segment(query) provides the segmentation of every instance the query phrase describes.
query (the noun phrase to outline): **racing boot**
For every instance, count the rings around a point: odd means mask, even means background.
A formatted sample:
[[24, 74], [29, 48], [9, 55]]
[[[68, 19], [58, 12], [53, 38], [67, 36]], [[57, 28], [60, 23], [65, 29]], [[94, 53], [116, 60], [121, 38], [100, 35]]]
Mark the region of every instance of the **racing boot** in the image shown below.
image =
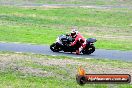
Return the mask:
[[81, 53], [83, 49], [82, 45], [79, 49], [80, 54]]
[[76, 50], [76, 54], [79, 55], [80, 53], [80, 51], [78, 50]]

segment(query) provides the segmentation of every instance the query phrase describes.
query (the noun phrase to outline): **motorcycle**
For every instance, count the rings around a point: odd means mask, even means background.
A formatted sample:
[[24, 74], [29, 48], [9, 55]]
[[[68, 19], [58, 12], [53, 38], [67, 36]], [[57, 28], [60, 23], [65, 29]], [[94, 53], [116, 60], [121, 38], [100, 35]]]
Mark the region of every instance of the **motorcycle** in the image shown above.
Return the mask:
[[[70, 53], [75, 52], [76, 52], [77, 49], [81, 46], [80, 41], [77, 42], [74, 47], [71, 47], [70, 44], [75, 40], [71, 37], [66, 35], [60, 35], [56, 40], [56, 42], [50, 45], [50, 49], [54, 52], [58, 52], [62, 51], [67, 52], [72, 52]], [[97, 40], [94, 38], [90, 38], [86, 39], [85, 43], [86, 45], [81, 51], [80, 53], [85, 54], [90, 54], [94, 52], [95, 51], [95, 47], [94, 44]]]

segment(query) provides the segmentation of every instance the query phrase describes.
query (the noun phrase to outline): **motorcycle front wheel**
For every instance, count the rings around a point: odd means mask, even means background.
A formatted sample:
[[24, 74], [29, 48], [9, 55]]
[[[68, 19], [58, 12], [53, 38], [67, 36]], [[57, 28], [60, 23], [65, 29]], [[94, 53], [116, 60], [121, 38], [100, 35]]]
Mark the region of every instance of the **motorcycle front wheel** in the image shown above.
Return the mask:
[[55, 44], [57, 43], [52, 43], [54, 44], [50, 45], [50, 49], [54, 52], [58, 52], [62, 50], [63, 49]]

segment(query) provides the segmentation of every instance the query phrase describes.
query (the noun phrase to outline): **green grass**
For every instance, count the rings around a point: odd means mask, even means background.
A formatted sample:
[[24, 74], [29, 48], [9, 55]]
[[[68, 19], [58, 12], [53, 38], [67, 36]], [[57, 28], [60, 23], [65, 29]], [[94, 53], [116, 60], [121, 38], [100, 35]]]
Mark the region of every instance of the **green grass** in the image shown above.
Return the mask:
[[92, 9], [74, 8], [68, 8], [52, 9], [36, 8], [36, 10], [35, 10], [32, 8], [21, 8], [1, 7], [1, 13], [0, 11], [1, 17], [1, 21], [17, 22], [18, 24], [22, 23], [24, 26], [24, 23], [28, 25], [28, 24], [33, 25], [45, 25], [49, 26], [53, 25], [53, 26], [57, 25], [73, 26], [73, 25], [78, 26], [86, 26], [109, 27], [121, 27], [126, 28], [130, 27], [131, 23], [131, 16], [132, 12], [131, 10], [123, 9], [102, 10], [98, 9]]
[[74, 83], [74, 86], [71, 87], [77, 86], [78, 85], [70, 80], [69, 81], [69, 82], [64, 81], [60, 79], [57, 79], [54, 77], [55, 78], [51, 77], [37, 77], [30, 75], [29, 74], [26, 78], [22, 76], [25, 76], [19, 73], [7, 72], [9, 73], [0, 73], [0, 78], [1, 82], [0, 86], [3, 88], [11, 87], [16, 88], [32, 88], [30, 87], [34, 88], [38, 87], [36, 88], [54, 88], [52, 87], [57, 88], [66, 87], [68, 85], [72, 85], [70, 84]]
[[[0, 6], [1, 11], [0, 12], [0, 41], [13, 42], [29, 43], [40, 44], [49, 44], [53, 43], [58, 35], [63, 34], [64, 34], [70, 31], [70, 27], [76, 26], [78, 27], [80, 32], [87, 38], [89, 37], [93, 37], [97, 38], [98, 41], [96, 47], [98, 48], [111, 49], [128, 50], [132, 50], [132, 42], [130, 38], [129, 39], [125, 38], [124, 39], [120, 38], [118, 40], [118, 35], [119, 36], [130, 36], [131, 38], [132, 30], [131, 31], [132, 23], [132, 11], [128, 9], [98, 9], [78, 8], [51, 8], [35, 7], [31, 8], [13, 7], [9, 6], [11, 7]], [[116, 36], [117, 38], [117, 39], [113, 39], [105, 38], [104, 35]], [[90, 35], [90, 33], [92, 33], [95, 35]], [[97, 36], [101, 36], [101, 38], [99, 37]]]
[[[78, 85], [76, 82], [75, 77], [76, 73], [75, 73], [77, 69], [80, 65], [76, 65], [68, 63], [65, 67], [65, 64], [64, 66], [52, 65], [48, 64], [48, 65], [43, 64], [47, 59], [52, 60], [56, 60], [60, 59], [61, 61], [64, 60], [74, 60], [75, 63], [78, 62], [82, 63], [83, 66], [83, 63], [87, 63], [88, 65], [88, 67], [92, 65], [90, 64], [94, 64], [96, 63], [95, 69], [97, 65], [106, 66], [107, 66], [110, 68], [114, 68], [111, 70], [114, 70], [116, 68], [120, 68], [130, 69], [132, 66], [131, 62], [118, 61], [114, 60], [100, 59], [86, 59], [82, 58], [78, 59], [61, 56], [50, 56], [35, 54], [26, 53], [22, 54], [21, 52], [21, 54], [9, 52], [0, 52], [1, 63], [6, 65], [4, 69], [1, 69], [5, 66], [0, 66], [0, 87], [5, 88], [11, 87], [12, 88], [51, 88], [55, 87], [53, 88], [110, 88], [108, 87], [117, 88], [131, 88], [132, 86], [131, 84], [87, 84], [83, 86]], [[22, 68], [23, 67], [36, 69], [40, 69], [43, 71], [52, 72], [55, 74], [42, 77], [44, 76], [35, 75], [35, 73], [30, 73], [27, 72], [23, 73], [21, 67]], [[94, 68], [89, 68], [86, 71], [88, 74], [89, 70], [93, 69]], [[41, 62], [41, 64], [36, 62], [39, 61]], [[13, 69], [16, 67], [18, 67], [18, 69]], [[6, 61], [9, 64], [5, 64]], [[20, 66], [21, 68], [19, 68]], [[102, 70], [104, 70], [103, 68]], [[30, 71], [32, 72], [32, 70]], [[41, 72], [40, 74], [42, 74]]]
[[[21, 75], [20, 74], [12, 73], [0, 73], [0, 80], [2, 80], [1, 84], [0, 85], [2, 88], [12, 87], [17, 88], [32, 88], [30, 87], [34, 88], [38, 87], [36, 88], [54, 88], [52, 87], [57, 88], [63, 88], [61, 87], [66, 88], [76, 88], [74, 87], [79, 88], [89, 88], [87, 87], [94, 88], [107, 88], [107, 85], [102, 85], [104, 84], [99, 85], [91, 84], [92, 85], [79, 86], [76, 82], [76, 81], [72, 79], [73, 80], [68, 80], [66, 81], [51, 77], [48, 78], [47, 76], [47, 78], [41, 77], [28, 76], [25, 78], [21, 77]], [[130, 87], [130, 85], [120, 85], [123, 86], [119, 88], [127, 87], [126, 88]]]
[[71, 79], [73, 80], [68, 80], [66, 81], [59, 79], [51, 77], [47, 78], [49, 77], [38, 77], [30, 76], [30, 75], [25, 78], [20, 75], [22, 74], [16, 73], [1, 73], [0, 71], [0, 78], [1, 82], [0, 87], [5, 88], [11, 87], [16, 88], [37, 88], [35, 87], [40, 88], [63, 88], [61, 87], [66, 88], [76, 88], [74, 87], [79, 88], [109, 88], [109, 86], [112, 86], [112, 88], [128, 88], [132, 87], [132, 85], [126, 84], [114, 84], [112, 85], [113, 84], [108, 85], [110, 84], [106, 85], [108, 84], [87, 84], [83, 86], [78, 85], [75, 80]]
[[125, 50], [132, 50], [132, 41], [130, 40], [123, 40], [119, 39], [121, 40], [116, 39], [118, 40], [114, 39], [116, 40], [108, 39], [110, 40], [105, 39], [101, 39], [96, 42], [99, 42], [95, 44], [97, 48], [108, 49], [112, 49]]

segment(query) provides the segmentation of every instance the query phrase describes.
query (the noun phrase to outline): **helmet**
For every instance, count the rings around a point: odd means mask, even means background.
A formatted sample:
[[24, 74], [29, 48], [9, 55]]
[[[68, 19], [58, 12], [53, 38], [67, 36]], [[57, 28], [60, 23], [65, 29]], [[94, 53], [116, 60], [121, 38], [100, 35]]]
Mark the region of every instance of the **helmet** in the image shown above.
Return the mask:
[[71, 36], [75, 38], [77, 36], [78, 32], [76, 29], [72, 29], [71, 34]]

